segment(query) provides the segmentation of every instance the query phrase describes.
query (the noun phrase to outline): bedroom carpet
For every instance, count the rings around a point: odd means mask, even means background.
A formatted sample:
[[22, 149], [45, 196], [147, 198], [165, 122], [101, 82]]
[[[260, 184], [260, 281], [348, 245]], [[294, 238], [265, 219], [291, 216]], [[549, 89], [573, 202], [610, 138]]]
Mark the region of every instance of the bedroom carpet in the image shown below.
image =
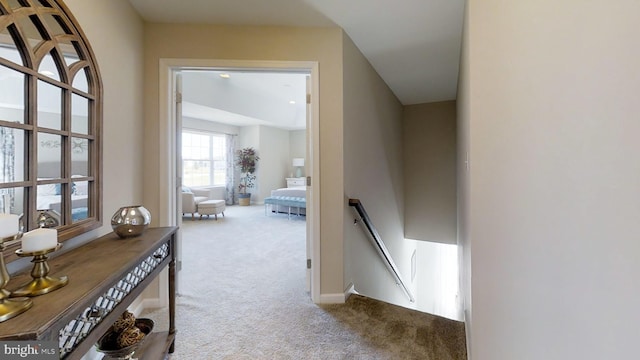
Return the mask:
[[[466, 359], [466, 349], [463, 323], [421, 313], [356, 295], [351, 296], [346, 304], [318, 306], [312, 303], [305, 289], [305, 217], [288, 219], [286, 215], [265, 215], [263, 206], [238, 207], [232, 206], [227, 208], [224, 218], [183, 222], [183, 268], [177, 303], [177, 333], [175, 353], [170, 356], [171, 360], [218, 359], [415, 359], [450, 360]], [[158, 331], [168, 328], [166, 310], [155, 310], [141, 315], [155, 320]]]

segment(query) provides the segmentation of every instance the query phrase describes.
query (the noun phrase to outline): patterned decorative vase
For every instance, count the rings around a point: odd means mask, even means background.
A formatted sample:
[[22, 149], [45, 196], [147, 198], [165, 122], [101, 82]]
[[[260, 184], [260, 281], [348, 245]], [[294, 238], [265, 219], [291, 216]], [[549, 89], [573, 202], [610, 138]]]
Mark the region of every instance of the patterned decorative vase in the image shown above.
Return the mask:
[[115, 233], [121, 238], [126, 238], [141, 235], [151, 222], [151, 215], [147, 209], [140, 205], [133, 206], [122, 207], [115, 213], [111, 219], [111, 226]]

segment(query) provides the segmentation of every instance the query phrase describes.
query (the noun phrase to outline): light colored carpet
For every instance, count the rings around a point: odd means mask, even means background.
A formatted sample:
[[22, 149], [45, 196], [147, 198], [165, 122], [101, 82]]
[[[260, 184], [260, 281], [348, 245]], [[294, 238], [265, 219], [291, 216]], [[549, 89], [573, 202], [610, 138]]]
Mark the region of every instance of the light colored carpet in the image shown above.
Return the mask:
[[[218, 359], [414, 359], [452, 360], [466, 359], [463, 324], [383, 303], [359, 296], [352, 296], [346, 304], [318, 306], [312, 303], [305, 289], [305, 217], [288, 219], [286, 215], [264, 215], [263, 206], [240, 207], [227, 207], [224, 218], [192, 221], [187, 219], [183, 224], [183, 282], [177, 302], [177, 333], [175, 353], [170, 356], [171, 360]], [[142, 315], [156, 320], [156, 330], [166, 326], [166, 311], [158, 310]]]

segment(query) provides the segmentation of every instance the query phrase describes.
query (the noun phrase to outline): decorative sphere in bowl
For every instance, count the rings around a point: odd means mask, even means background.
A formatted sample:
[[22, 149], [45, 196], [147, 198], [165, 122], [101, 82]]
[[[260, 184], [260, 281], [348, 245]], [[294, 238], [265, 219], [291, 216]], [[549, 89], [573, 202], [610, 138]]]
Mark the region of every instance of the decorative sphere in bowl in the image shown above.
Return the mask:
[[116, 341], [118, 346], [121, 348], [125, 348], [139, 343], [143, 339], [145, 335], [138, 327], [133, 326], [123, 330], [119, 335]]
[[142, 234], [151, 222], [151, 215], [147, 209], [140, 205], [133, 206], [122, 207], [115, 213], [111, 219], [111, 226], [115, 233], [121, 238], [133, 237]]
[[152, 332], [154, 325], [153, 320], [144, 318], [135, 319], [135, 328], [134, 332], [137, 332], [136, 341], [131, 341], [128, 346], [122, 347], [121, 346], [118, 341], [121, 335], [112, 328], [100, 338], [96, 344], [96, 350], [105, 354], [110, 359], [130, 359], [132, 355], [144, 341], [147, 335], [148, 335]]
[[130, 311], [125, 311], [114, 323], [112, 326], [114, 332], [119, 333], [120, 333], [127, 328], [135, 326], [136, 319], [132, 312], [128, 312]]

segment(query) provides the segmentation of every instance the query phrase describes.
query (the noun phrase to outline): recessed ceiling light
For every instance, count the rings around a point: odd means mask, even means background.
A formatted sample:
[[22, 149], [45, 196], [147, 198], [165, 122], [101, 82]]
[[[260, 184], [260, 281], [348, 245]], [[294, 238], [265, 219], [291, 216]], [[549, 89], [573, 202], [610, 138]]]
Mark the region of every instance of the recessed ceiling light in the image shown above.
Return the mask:
[[226, 79], [230, 78], [230, 75], [226, 73], [222, 73], [221, 75], [220, 73], [220, 77]]
[[40, 71], [40, 73], [46, 76], [51, 77], [55, 76], [55, 75], [52, 71], [46, 70], [42, 70], [44, 71]]
[[288, 104], [296, 104], [296, 101], [292, 100], [288, 102], [290, 103]]

